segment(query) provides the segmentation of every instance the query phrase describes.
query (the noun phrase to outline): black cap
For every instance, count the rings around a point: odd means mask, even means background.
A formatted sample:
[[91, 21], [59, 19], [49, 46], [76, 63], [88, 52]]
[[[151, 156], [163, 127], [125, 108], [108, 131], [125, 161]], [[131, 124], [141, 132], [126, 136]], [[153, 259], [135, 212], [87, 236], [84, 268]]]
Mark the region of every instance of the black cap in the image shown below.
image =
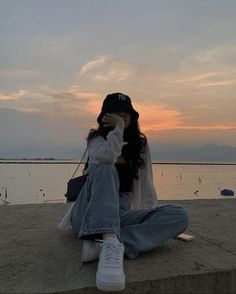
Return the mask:
[[134, 116], [138, 121], [139, 115], [139, 113], [133, 108], [130, 97], [124, 94], [120, 93], [111, 93], [113, 94], [108, 94], [104, 100], [103, 103], [102, 107], [101, 112], [98, 117], [97, 120], [98, 123], [101, 123], [101, 120], [105, 113], [110, 112], [121, 111], [128, 112], [134, 115]]

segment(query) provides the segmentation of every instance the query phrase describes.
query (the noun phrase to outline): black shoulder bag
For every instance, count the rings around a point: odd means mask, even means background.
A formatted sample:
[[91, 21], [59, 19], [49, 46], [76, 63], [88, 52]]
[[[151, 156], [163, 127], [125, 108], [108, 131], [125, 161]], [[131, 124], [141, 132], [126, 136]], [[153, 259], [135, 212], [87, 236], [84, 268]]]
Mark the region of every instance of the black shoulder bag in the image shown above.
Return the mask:
[[65, 195], [66, 199], [67, 197], [67, 202], [71, 202], [76, 201], [76, 200], [84, 185], [86, 181], [88, 174], [84, 174], [87, 166], [88, 164], [88, 159], [85, 167], [85, 168], [82, 175], [75, 178], [74, 177], [87, 152], [87, 147], [76, 169], [71, 178], [67, 183], [67, 191]]

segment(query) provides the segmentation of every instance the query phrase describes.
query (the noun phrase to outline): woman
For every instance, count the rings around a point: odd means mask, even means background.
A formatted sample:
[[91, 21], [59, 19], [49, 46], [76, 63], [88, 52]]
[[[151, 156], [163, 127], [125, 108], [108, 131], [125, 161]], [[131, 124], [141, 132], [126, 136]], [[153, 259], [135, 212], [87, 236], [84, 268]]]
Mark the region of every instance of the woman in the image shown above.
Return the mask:
[[88, 137], [88, 152], [89, 160], [86, 172], [89, 176], [79, 196], [59, 225], [60, 230], [65, 228], [68, 219], [79, 239], [83, 241], [81, 260], [85, 263], [99, 258], [98, 268], [96, 275], [96, 284], [98, 289], [106, 291], [119, 291], [125, 289], [125, 276], [123, 268], [123, 260], [124, 254], [130, 259], [136, 258], [140, 252], [148, 251], [164, 244], [170, 239], [182, 233], [188, 227], [188, 216], [183, 207], [176, 205], [157, 205], [157, 197], [153, 182], [152, 167], [149, 147], [145, 135], [140, 132], [138, 120], [140, 114], [133, 108], [130, 97], [121, 93], [108, 94], [103, 102], [102, 109], [97, 119], [98, 128], [90, 130]]

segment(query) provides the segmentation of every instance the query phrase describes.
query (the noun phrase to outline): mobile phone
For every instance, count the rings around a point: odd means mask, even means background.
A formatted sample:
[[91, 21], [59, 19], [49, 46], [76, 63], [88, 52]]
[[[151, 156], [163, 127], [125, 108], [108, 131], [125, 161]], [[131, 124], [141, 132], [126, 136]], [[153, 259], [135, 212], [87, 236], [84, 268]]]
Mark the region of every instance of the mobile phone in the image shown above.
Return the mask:
[[188, 242], [194, 239], [194, 236], [187, 234], [183, 233], [179, 235], [175, 238], [186, 242]]

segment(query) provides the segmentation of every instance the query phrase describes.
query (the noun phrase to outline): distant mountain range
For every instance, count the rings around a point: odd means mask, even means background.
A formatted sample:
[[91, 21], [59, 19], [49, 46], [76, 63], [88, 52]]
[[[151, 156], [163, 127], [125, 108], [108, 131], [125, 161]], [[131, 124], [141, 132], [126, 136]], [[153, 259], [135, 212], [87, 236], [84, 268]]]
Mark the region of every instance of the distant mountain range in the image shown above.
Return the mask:
[[190, 162], [194, 161], [201, 162], [235, 162], [236, 164], [236, 147], [232, 147], [223, 145], [219, 145], [210, 144], [202, 146], [190, 148], [176, 151], [162, 152], [162, 150], [159, 154], [156, 150], [152, 153], [152, 160], [155, 161], [161, 160], [162, 161], [179, 161]]
[[[232, 162], [236, 163], [236, 147], [232, 147], [223, 145], [218, 145], [210, 144], [202, 146], [196, 147], [189, 147], [185, 149], [181, 149], [180, 146], [162, 145], [151, 145], [151, 153], [153, 162], [163, 161], [168, 162], [221, 162]], [[22, 156], [20, 152], [14, 152], [18, 156], [10, 156], [6, 158], [1, 156], [0, 160], [15, 160], [38, 160], [36, 161], [45, 160], [80, 160], [81, 156], [84, 151], [83, 149], [79, 150], [74, 148], [65, 148], [60, 149], [52, 148], [48, 151], [39, 149], [33, 152], [27, 152], [28, 156], [24, 155]]]

